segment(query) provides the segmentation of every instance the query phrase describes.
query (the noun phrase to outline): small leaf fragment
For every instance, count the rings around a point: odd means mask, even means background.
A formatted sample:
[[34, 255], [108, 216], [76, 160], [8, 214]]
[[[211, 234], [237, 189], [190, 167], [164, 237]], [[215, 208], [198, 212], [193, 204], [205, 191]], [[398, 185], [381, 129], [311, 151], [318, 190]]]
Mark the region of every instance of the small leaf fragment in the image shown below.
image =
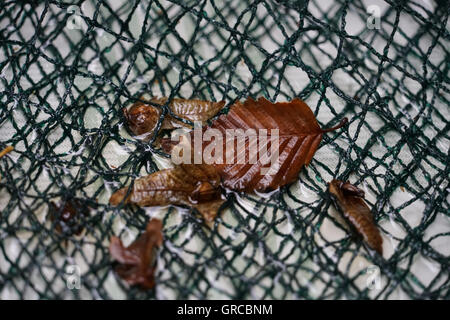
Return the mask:
[[336, 205], [343, 215], [356, 231], [360, 235], [361, 235], [367, 244], [381, 255], [383, 254], [382, 242], [382, 238], [378, 229], [374, 221], [372, 213], [366, 203], [363, 199], [364, 195], [364, 191], [349, 183], [334, 179], [328, 185], [328, 189], [334, 198]]
[[155, 284], [154, 277], [156, 257], [156, 249], [162, 245], [163, 238], [162, 229], [162, 221], [153, 218], [147, 225], [145, 232], [138, 237], [130, 246], [124, 247], [121, 240], [116, 236], [111, 237], [109, 249], [111, 257], [118, 262], [115, 270], [118, 275], [130, 285], [138, 285], [144, 289], [149, 289], [153, 288]]
[[77, 235], [81, 234], [83, 227], [83, 220], [89, 216], [89, 208], [84, 204], [80, 201], [76, 199], [68, 199], [62, 204], [58, 205], [53, 202], [50, 202], [49, 207], [49, 216], [50, 220], [54, 223], [56, 231], [61, 234], [69, 235], [69, 236], [74, 234]]

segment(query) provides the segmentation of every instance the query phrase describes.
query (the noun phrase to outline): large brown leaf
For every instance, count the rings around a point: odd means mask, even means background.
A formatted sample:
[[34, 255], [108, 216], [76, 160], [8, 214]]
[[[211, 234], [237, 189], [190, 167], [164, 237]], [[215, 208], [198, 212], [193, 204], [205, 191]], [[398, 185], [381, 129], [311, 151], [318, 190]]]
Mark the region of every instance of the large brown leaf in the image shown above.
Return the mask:
[[214, 220], [218, 210], [224, 201], [221, 196], [220, 187], [220, 177], [212, 166], [204, 165], [187, 165], [183, 164], [173, 168], [161, 170], [135, 180], [133, 187], [129, 191], [129, 186], [116, 191], [111, 197], [109, 202], [113, 205], [117, 205], [122, 202], [135, 204], [139, 206], [187, 205], [194, 207], [201, 213], [205, 220], [210, 221]]
[[369, 208], [363, 199], [364, 197], [364, 191], [361, 190], [348, 182], [344, 182], [339, 180], [332, 180], [329, 184], [329, 191], [333, 196], [336, 202], [336, 206], [339, 208], [343, 215], [350, 223], [357, 233], [363, 237], [367, 244], [381, 255], [382, 255], [382, 239], [379, 231], [374, 221], [373, 216]]
[[130, 246], [124, 247], [121, 240], [116, 236], [111, 237], [109, 250], [112, 258], [118, 262], [118, 264], [115, 269], [116, 273], [130, 285], [138, 285], [145, 289], [151, 289], [155, 284], [154, 280], [155, 262], [155, 254], [156, 248], [160, 247], [163, 241], [162, 228], [162, 224], [160, 220], [153, 219], [149, 222], [144, 233], [139, 236]]
[[[309, 164], [321, 141], [323, 133], [342, 127], [348, 119], [344, 118], [338, 126], [325, 130], [321, 129], [311, 109], [302, 101], [294, 98], [291, 102], [272, 103], [262, 97], [256, 101], [250, 98], [243, 103], [238, 102], [233, 105], [228, 114], [221, 116], [212, 123], [211, 128], [217, 129], [226, 137], [226, 130], [244, 129], [243, 130], [253, 129], [257, 132], [261, 129], [266, 129], [268, 134], [267, 142], [263, 142], [257, 135], [258, 151], [264, 147], [269, 151], [271, 147], [271, 129], [278, 129], [279, 156], [276, 171], [266, 175], [261, 169], [268, 168], [269, 164], [264, 164], [259, 160], [255, 163], [250, 163], [249, 149], [250, 139], [245, 138], [245, 149], [238, 152], [246, 152], [246, 160], [242, 163], [238, 163], [238, 154], [237, 139], [235, 143], [235, 150], [232, 161], [227, 161], [225, 151], [223, 153], [222, 164], [213, 163], [222, 178], [223, 185], [229, 189], [248, 192], [273, 190], [290, 183], [297, 179], [300, 169], [305, 165]], [[169, 152], [174, 146], [171, 141], [163, 140], [163, 148]], [[223, 151], [226, 150], [226, 139], [223, 138]], [[207, 146], [210, 142], [203, 142], [203, 151]]]
[[[166, 104], [168, 98], [154, 98], [149, 100], [149, 103], [138, 102], [132, 105], [129, 110], [125, 109], [123, 110], [129, 129], [137, 136], [146, 135], [148, 137], [155, 129], [161, 114], [161, 108], [151, 105], [151, 103], [162, 106]], [[169, 105], [169, 108], [173, 114], [183, 119], [193, 121], [198, 121], [203, 124], [209, 119], [218, 113], [218, 112], [225, 105], [225, 101], [217, 102], [204, 101], [195, 99], [185, 99], [173, 98]], [[170, 114], [166, 114], [162, 123], [161, 129], [171, 129], [183, 126], [188, 127], [189, 125], [172, 117]]]

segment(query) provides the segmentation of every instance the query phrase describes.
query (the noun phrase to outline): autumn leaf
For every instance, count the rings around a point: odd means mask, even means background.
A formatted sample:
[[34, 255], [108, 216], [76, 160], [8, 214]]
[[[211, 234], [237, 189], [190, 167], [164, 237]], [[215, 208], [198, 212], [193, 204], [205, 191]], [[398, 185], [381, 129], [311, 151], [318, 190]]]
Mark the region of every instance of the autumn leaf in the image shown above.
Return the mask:
[[163, 238], [162, 231], [162, 224], [160, 220], [154, 219], [149, 222], [144, 233], [137, 238], [130, 246], [124, 247], [121, 240], [116, 236], [111, 237], [109, 249], [111, 257], [118, 262], [115, 270], [118, 275], [130, 285], [138, 285], [145, 289], [149, 289], [153, 288], [155, 284], [154, 280], [156, 249], [162, 245]]
[[122, 202], [135, 204], [139, 206], [185, 205], [192, 206], [198, 210], [205, 220], [209, 221], [213, 221], [219, 208], [224, 202], [221, 196], [220, 187], [220, 177], [212, 166], [204, 165], [188, 165], [182, 164], [174, 168], [161, 170], [135, 180], [131, 190], [127, 187], [120, 189], [113, 194], [110, 199], [110, 204], [117, 205]]
[[49, 217], [51, 221], [55, 224], [55, 229], [59, 234], [63, 233], [69, 235], [75, 234], [78, 235], [82, 232], [83, 228], [83, 223], [84, 219], [89, 216], [89, 208], [84, 204], [80, 201], [76, 199], [68, 199], [62, 204], [55, 204], [54, 202], [50, 202], [49, 209]]
[[[224, 186], [232, 190], [249, 192], [274, 190], [295, 181], [302, 167], [309, 164], [319, 145], [324, 133], [340, 128], [348, 121], [345, 117], [338, 126], [325, 130], [321, 129], [312, 111], [304, 102], [297, 98], [289, 102], [272, 103], [262, 97], [256, 101], [249, 97], [244, 103], [238, 102], [233, 105], [228, 114], [222, 115], [213, 122], [210, 128], [219, 130], [225, 138], [229, 130], [242, 130], [246, 132], [260, 132], [260, 130], [267, 130], [267, 138], [263, 141], [260, 136], [256, 134], [256, 140], [252, 140], [249, 135], [245, 137], [245, 148], [238, 149], [237, 142], [233, 142], [236, 146], [234, 154], [230, 155], [227, 149], [227, 139], [223, 139], [223, 157], [220, 162], [211, 164], [216, 168], [222, 179]], [[279, 146], [276, 169], [267, 174], [262, 169], [268, 167], [267, 163], [263, 163], [260, 158], [256, 161], [251, 162], [249, 151], [251, 143], [258, 143], [258, 152], [263, 149], [270, 150], [275, 137]], [[162, 144], [164, 151], [170, 152], [174, 147], [174, 143], [168, 139], [163, 139]], [[207, 149], [210, 142], [203, 142], [203, 150]], [[245, 161], [238, 161], [243, 153], [246, 157]], [[273, 129], [278, 131], [277, 136], [271, 135]]]
[[337, 207], [339, 208], [343, 215], [349, 222], [359, 235], [361, 235], [367, 244], [381, 255], [383, 252], [381, 235], [374, 221], [373, 216], [369, 208], [363, 199], [364, 197], [364, 191], [356, 187], [348, 182], [344, 182], [339, 180], [332, 180], [328, 185], [329, 191], [333, 196]]
[[[151, 103], [162, 106], [166, 104], [168, 98], [154, 98], [149, 100], [149, 103], [137, 102], [128, 109], [123, 110], [129, 129], [137, 136], [145, 135], [147, 139], [155, 129], [161, 115], [162, 109], [150, 104]], [[174, 98], [169, 104], [169, 108], [174, 115], [186, 120], [193, 121], [198, 121], [204, 124], [209, 119], [218, 113], [225, 105], [225, 101], [217, 102], [213, 102], [194, 99], [184, 99]], [[189, 125], [175, 118], [169, 114], [166, 114], [162, 123], [161, 129], [171, 129], [179, 127], [189, 127]]]

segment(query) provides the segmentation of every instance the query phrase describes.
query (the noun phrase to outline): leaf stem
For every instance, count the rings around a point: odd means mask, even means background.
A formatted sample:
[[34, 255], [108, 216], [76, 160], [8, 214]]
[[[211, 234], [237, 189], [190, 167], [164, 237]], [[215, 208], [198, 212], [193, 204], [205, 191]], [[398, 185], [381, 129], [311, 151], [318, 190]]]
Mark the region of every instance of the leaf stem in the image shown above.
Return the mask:
[[340, 122], [339, 124], [331, 128], [321, 130], [324, 132], [328, 132], [336, 130], [342, 127], [346, 124], [347, 124], [348, 120], [347, 116], [346, 118], [345, 116]]

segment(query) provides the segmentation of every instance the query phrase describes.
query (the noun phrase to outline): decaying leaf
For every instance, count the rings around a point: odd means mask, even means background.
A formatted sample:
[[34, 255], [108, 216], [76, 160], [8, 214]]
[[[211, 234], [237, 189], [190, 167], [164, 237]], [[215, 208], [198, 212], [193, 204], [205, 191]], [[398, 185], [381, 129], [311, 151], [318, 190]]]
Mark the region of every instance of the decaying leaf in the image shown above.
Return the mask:
[[356, 187], [348, 182], [344, 182], [339, 180], [332, 180], [328, 185], [329, 191], [334, 197], [336, 205], [341, 211], [343, 215], [351, 224], [359, 235], [361, 235], [367, 244], [381, 255], [382, 255], [382, 239], [379, 231], [374, 221], [373, 216], [369, 208], [363, 199], [364, 197], [364, 191]]
[[135, 182], [130, 191], [128, 186], [117, 191], [111, 196], [110, 201], [111, 205], [117, 205], [122, 202], [135, 204], [139, 206], [187, 205], [196, 208], [202, 215], [205, 220], [210, 221], [214, 220], [218, 209], [224, 202], [221, 196], [220, 187], [220, 177], [212, 166], [204, 165], [190, 165], [182, 164], [170, 169], [161, 170], [135, 180]]
[[63, 205], [58, 205], [53, 202], [50, 202], [49, 209], [49, 216], [50, 220], [54, 223], [56, 232], [61, 233], [68, 235], [74, 234], [78, 235], [82, 232], [83, 228], [83, 220], [89, 216], [89, 208], [84, 204], [80, 201], [76, 199], [70, 199], [65, 201]]
[[146, 231], [142, 234], [128, 247], [124, 247], [121, 240], [117, 237], [113, 236], [110, 240], [110, 245], [109, 249], [111, 257], [118, 262], [115, 270], [118, 275], [130, 285], [138, 285], [145, 289], [149, 289], [153, 288], [155, 284], [154, 277], [156, 257], [156, 249], [162, 245], [163, 238], [162, 229], [162, 224], [160, 220], [154, 219], [147, 224]]
[[[217, 102], [204, 101], [195, 99], [182, 99], [174, 98], [169, 105], [170, 110], [175, 115], [183, 119], [193, 121], [198, 121], [203, 124], [209, 119], [218, 113], [218, 112], [225, 105], [225, 101]], [[156, 127], [161, 114], [161, 109], [150, 104], [146, 104], [142, 102], [137, 102], [131, 106], [129, 110], [125, 109], [123, 110], [129, 128], [135, 135], [139, 136], [152, 133]], [[161, 129], [172, 129], [178, 127], [188, 127], [187, 124], [174, 118], [170, 114], [166, 114], [162, 123]], [[162, 106], [166, 104], [167, 98], [154, 98], [149, 100], [149, 102]]]
[[[345, 117], [338, 126], [325, 130], [321, 129], [311, 109], [302, 101], [296, 98], [289, 102], [272, 103], [262, 97], [256, 101], [250, 98], [243, 103], [237, 102], [231, 107], [229, 113], [221, 116], [213, 122], [210, 128], [219, 130], [223, 137], [227, 137], [227, 132], [241, 130], [245, 132], [255, 132], [256, 139], [250, 139], [250, 135], [244, 135], [245, 141], [245, 148], [238, 148], [238, 139], [233, 142], [236, 146], [234, 154], [229, 153], [227, 146], [227, 139], [223, 138], [223, 157], [219, 165], [216, 161], [213, 165], [220, 175], [224, 186], [235, 191], [244, 191], [248, 192], [273, 190], [290, 183], [297, 179], [300, 169], [305, 165], [309, 164], [325, 132], [335, 130], [341, 127], [348, 121]], [[258, 144], [257, 149], [260, 154], [263, 149], [270, 150], [272, 142], [277, 138], [279, 157], [274, 171], [269, 174], [264, 174], [263, 168], [269, 169], [270, 165], [262, 162], [260, 157], [251, 164], [249, 150], [250, 143]], [[170, 152], [174, 145], [169, 139], [164, 139], [161, 144], [166, 152]], [[267, 137], [263, 141], [259, 134], [260, 130], [267, 130]], [[272, 129], [278, 129], [278, 136], [271, 135]], [[245, 152], [245, 161], [238, 161], [239, 157]], [[208, 147], [209, 142], [203, 141], [203, 150]]]

